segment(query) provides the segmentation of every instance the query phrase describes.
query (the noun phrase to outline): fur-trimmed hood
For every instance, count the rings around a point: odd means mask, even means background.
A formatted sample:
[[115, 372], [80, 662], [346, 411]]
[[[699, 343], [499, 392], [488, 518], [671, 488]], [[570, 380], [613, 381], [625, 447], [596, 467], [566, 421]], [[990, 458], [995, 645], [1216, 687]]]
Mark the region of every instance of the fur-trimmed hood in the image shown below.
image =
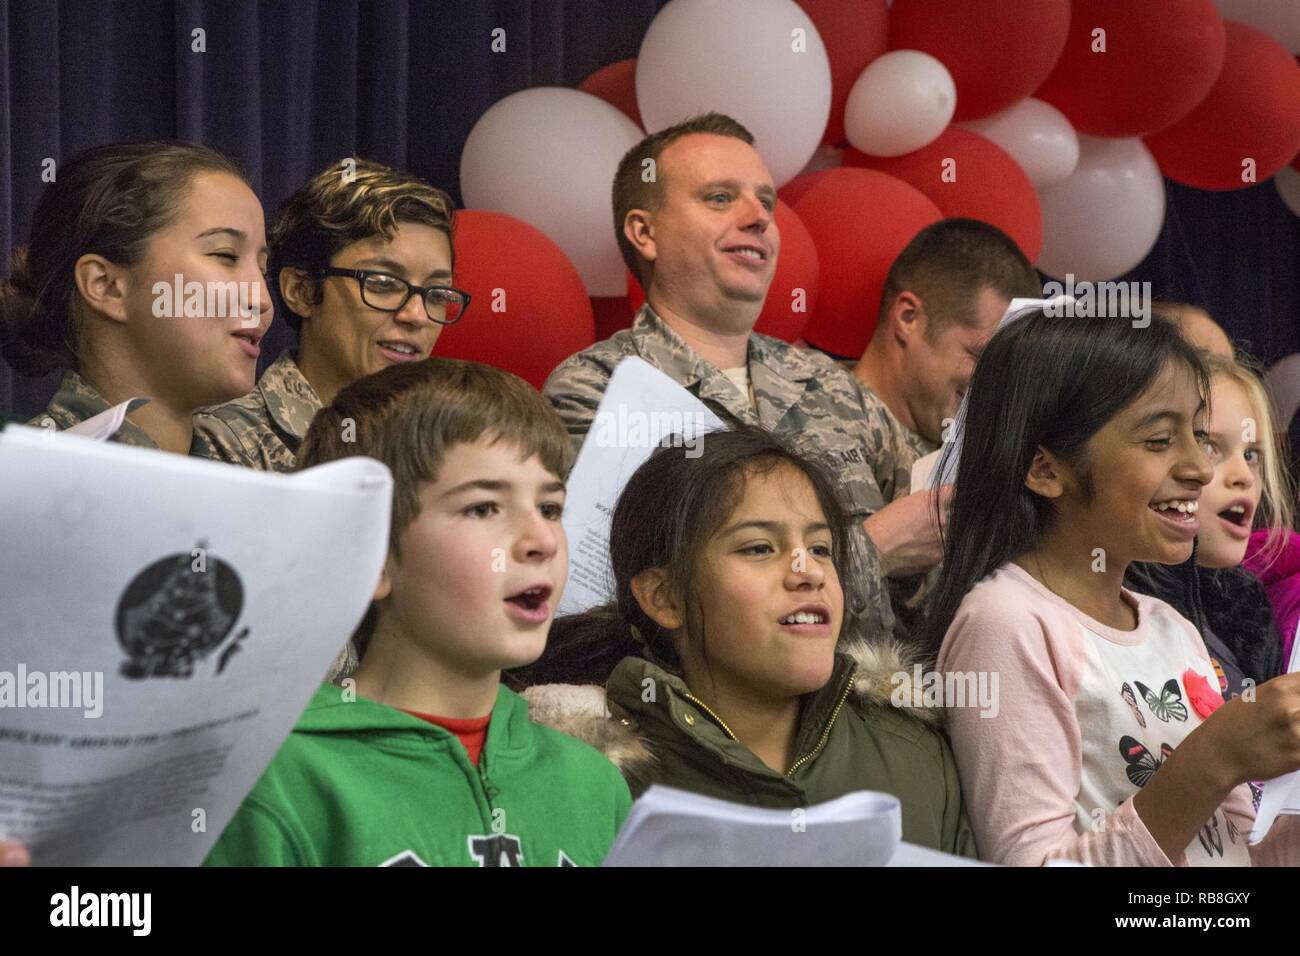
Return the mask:
[[[544, 684], [527, 688], [521, 693], [529, 706], [530, 719], [581, 740], [597, 748], [629, 778], [647, 780], [654, 776], [656, 758], [630, 718], [612, 715], [605, 688], [598, 685]], [[903, 711], [933, 728], [941, 723], [941, 711], [911, 703], [923, 699], [923, 695], [912, 693], [915, 664], [924, 663], [924, 657], [893, 639], [875, 642], [855, 641], [840, 646], [838, 655], [848, 659], [853, 665], [852, 694], [863, 707], [884, 707]]]
[[599, 750], [630, 780], [650, 781], [656, 761], [648, 745], [638, 734], [629, 719], [614, 717], [610, 711], [605, 689], [599, 685], [545, 684], [527, 688], [521, 693], [529, 708], [529, 719], [583, 741]]
[[[856, 664], [853, 680], [854, 692], [863, 705], [893, 707], [904, 711], [931, 726], [938, 726], [942, 721], [942, 711], [911, 703], [923, 700], [924, 695], [912, 692], [916, 665], [928, 666], [923, 655], [894, 640], [890, 639], [876, 642], [855, 641], [842, 646], [839, 650]], [[910, 702], [900, 706], [898, 700]]]
[[974, 845], [964, 813], [955, 762], [938, 725], [940, 713], [906, 705], [927, 695], [911, 693], [918, 660], [897, 643], [842, 643], [829, 682], [802, 702], [790, 756], [792, 764], [783, 772], [772, 769], [732, 733], [725, 721], [689, 690], [682, 678], [641, 657], [623, 658], [610, 676], [605, 689], [594, 685], [540, 685], [524, 691], [531, 719], [580, 738], [602, 750], [623, 772], [635, 797], [653, 782], [746, 805], [789, 808], [811, 805], [861, 790], [889, 792], [903, 801], [904, 840], [954, 853], [974, 855]]

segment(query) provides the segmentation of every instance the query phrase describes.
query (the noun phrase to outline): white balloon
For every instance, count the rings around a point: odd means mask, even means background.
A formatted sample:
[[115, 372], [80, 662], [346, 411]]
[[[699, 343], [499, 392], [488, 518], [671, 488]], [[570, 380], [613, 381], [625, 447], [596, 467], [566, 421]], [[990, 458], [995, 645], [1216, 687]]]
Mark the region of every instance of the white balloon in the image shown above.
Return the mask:
[[637, 57], [636, 88], [639, 109], [647, 131], [656, 132], [699, 113], [714, 111], [733, 117], [754, 135], [756, 147], [778, 187], [798, 174], [818, 147], [829, 115], [831, 96], [830, 66], [824, 44], [810, 18], [793, 0], [672, 0], [654, 18], [643, 40]]
[[1281, 199], [1293, 214], [1300, 217], [1300, 171], [1289, 165], [1282, 168], [1274, 177], [1274, 182]]
[[588, 93], [561, 87], [537, 87], [511, 94], [490, 107], [479, 119], [470, 133], [461, 156], [461, 186], [466, 207], [502, 212], [531, 223], [558, 244], [575, 266], [591, 296], [626, 295], [626, 271], [612, 225], [610, 198], [612, 182], [621, 157], [644, 137], [642, 131], [616, 107]]
[[1068, 178], [1075, 170], [1079, 157], [1079, 138], [1071, 123], [1061, 111], [1046, 102], [1031, 97], [989, 117], [956, 125], [980, 134], [1005, 150], [1020, 165], [1035, 187], [1048, 186]]
[[1036, 265], [1044, 272], [1058, 279], [1072, 273], [1078, 281], [1108, 281], [1133, 269], [1150, 251], [1162, 230], [1166, 201], [1163, 179], [1152, 154], [1140, 139], [1106, 139], [1080, 135], [1080, 157], [1074, 173], [1067, 179], [1038, 191], [1043, 217], [1043, 244]]
[[895, 50], [882, 55], [867, 66], [852, 87], [846, 103], [845, 125], [848, 141], [864, 153], [884, 157], [901, 155], [924, 147], [937, 138], [950, 123], [956, 107], [956, 89], [951, 74], [937, 58], [918, 50]]
[[1295, 0], [1215, 0], [1215, 4], [1224, 19], [1241, 22], [1256, 27], [1276, 40], [1292, 54], [1300, 55], [1300, 4]]

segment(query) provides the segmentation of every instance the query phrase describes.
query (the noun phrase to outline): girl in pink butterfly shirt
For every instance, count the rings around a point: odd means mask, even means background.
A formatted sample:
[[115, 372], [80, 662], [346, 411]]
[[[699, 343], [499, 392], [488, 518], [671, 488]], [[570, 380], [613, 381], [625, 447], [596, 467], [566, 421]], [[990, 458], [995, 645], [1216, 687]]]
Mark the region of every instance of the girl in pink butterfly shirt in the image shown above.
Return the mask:
[[1300, 767], [1300, 675], [1278, 677], [1257, 687], [1252, 700], [1223, 701], [1209, 656], [1196, 628], [1165, 602], [1124, 589], [1124, 574], [1133, 561], [1179, 564], [1189, 559], [1200, 522], [1198, 502], [1214, 471], [1203, 446], [1209, 375], [1202, 359], [1170, 323], [1156, 316], [1146, 328], [1119, 317], [1054, 317], [1038, 312], [1005, 327], [985, 348], [971, 384], [953, 506], [945, 542], [944, 576], [928, 607], [926, 638], [939, 650], [938, 668], [951, 676], [997, 674], [997, 707], [949, 706], [949, 730], [980, 855], [987, 860], [1030, 866], [1063, 857], [1097, 865], [1240, 865], [1300, 862], [1300, 818], [1282, 817], [1257, 847], [1246, 843], [1255, 818], [1247, 780], [1266, 780]]

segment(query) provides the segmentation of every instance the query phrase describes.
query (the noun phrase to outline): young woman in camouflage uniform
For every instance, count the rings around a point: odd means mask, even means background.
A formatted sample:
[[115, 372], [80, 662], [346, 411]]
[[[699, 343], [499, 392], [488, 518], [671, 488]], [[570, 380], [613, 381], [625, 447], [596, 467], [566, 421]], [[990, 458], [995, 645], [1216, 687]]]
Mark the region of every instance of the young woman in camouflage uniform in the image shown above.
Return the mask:
[[[264, 279], [266, 256], [263, 209], [236, 164], [207, 146], [178, 141], [99, 145], [65, 161], [35, 207], [29, 243], [18, 250], [0, 299], [0, 333], [4, 357], [17, 371], [36, 376], [65, 368], [63, 382], [48, 408], [30, 424], [64, 430], [132, 398], [150, 399], [127, 417], [112, 440], [142, 447], [199, 455], [211, 451], [205, 439], [193, 430], [193, 415], [198, 408], [232, 399], [248, 389], [255, 379], [258, 343], [273, 317]], [[191, 297], [189, 289], [222, 291], [220, 299], [209, 292]]]
[[326, 167], [285, 202], [277, 214], [271, 233], [271, 273], [277, 279], [285, 319], [299, 335], [299, 349], [284, 352], [266, 371], [252, 392], [200, 417], [199, 426], [218, 459], [262, 470], [293, 471], [298, 448], [315, 413], [344, 387], [362, 377], [395, 364], [428, 358], [444, 326], [459, 320], [470, 297], [452, 287], [452, 203], [449, 196], [417, 177], [361, 159], [347, 159]]

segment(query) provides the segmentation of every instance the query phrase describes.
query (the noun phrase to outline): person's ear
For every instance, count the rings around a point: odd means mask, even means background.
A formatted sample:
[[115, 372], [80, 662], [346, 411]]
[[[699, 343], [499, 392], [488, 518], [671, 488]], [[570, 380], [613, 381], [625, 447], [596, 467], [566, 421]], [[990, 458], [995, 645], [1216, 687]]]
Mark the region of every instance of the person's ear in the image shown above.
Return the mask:
[[315, 282], [302, 270], [285, 268], [280, 271], [278, 279], [281, 297], [286, 306], [298, 316], [309, 319], [316, 304], [315, 298], [316, 288]]
[[127, 299], [130, 289], [130, 277], [126, 269], [97, 254], [87, 254], [80, 257], [74, 265], [74, 280], [79, 294], [89, 307], [114, 321], [125, 322], [128, 317]]
[[1050, 452], [1040, 446], [1036, 451], [1025, 479], [1025, 487], [1044, 498], [1052, 499], [1060, 497], [1066, 491], [1067, 470]]
[[646, 570], [634, 576], [631, 582], [631, 589], [634, 597], [644, 613], [664, 630], [675, 631], [681, 628], [683, 623], [683, 616], [681, 608], [666, 575], [662, 569], [655, 568]]
[[633, 209], [628, 211], [624, 218], [623, 227], [624, 236], [638, 252], [642, 258], [653, 264], [657, 257], [657, 245], [649, 211], [642, 209]]
[[926, 318], [920, 298], [910, 291], [902, 291], [895, 297], [890, 307], [887, 318], [889, 331], [898, 345], [905, 347], [924, 333]]
[[392, 592], [392, 575], [394, 568], [394, 560], [390, 550], [371, 600], [380, 601], [389, 597]]

